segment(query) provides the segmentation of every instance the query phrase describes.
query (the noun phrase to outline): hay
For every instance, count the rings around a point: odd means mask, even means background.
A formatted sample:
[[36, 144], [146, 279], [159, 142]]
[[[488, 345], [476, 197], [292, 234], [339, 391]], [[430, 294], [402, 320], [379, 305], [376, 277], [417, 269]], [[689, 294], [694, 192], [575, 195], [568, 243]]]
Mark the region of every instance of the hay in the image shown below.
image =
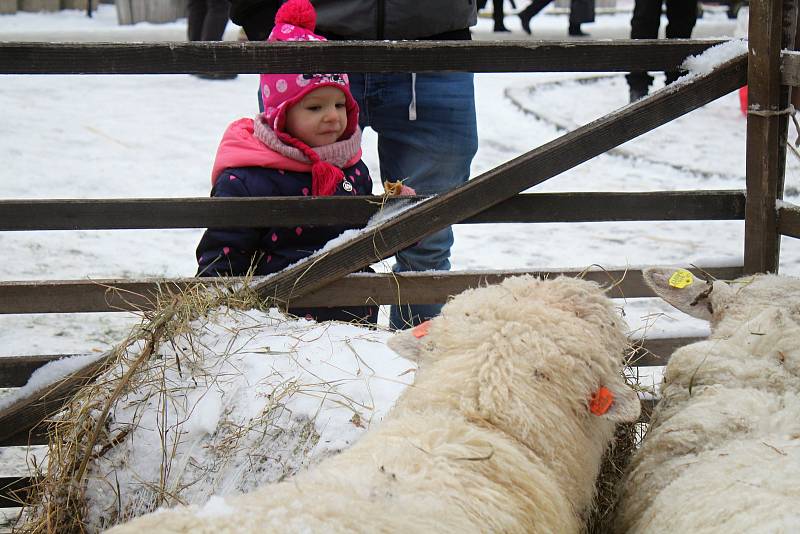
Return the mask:
[[[236, 288], [220, 286], [214, 293], [199, 285], [181, 292], [160, 295], [156, 306], [116, 349], [97, 379], [81, 388], [58, 415], [48, 422], [50, 443], [44, 466], [31, 459], [32, 475], [41, 477], [30, 493], [26, 515], [14, 531], [26, 533], [62, 533], [95, 532], [164, 506], [205, 503], [211, 496], [243, 492], [290, 475], [302, 467], [344, 448], [364, 432], [374, 417], [380, 418], [411, 377], [396, 378], [412, 365], [395, 358], [391, 372], [377, 378], [374, 363], [366, 353], [381, 346], [389, 333], [352, 326], [336, 325], [336, 333], [347, 329], [343, 340], [330, 333], [331, 325], [290, 318], [275, 310], [263, 311], [264, 305], [245, 285]], [[378, 391], [369, 380], [383, 377], [390, 387]], [[308, 356], [305, 348], [314, 346], [319, 356]], [[322, 360], [332, 372], [319, 372]], [[329, 428], [336, 436], [323, 435]]]
[[[615, 430], [615, 436], [604, 455], [599, 474], [595, 486], [596, 491], [594, 505], [586, 522], [586, 534], [605, 534], [612, 531], [612, 524], [620, 492], [620, 484], [624, 473], [635, 451], [641, 443], [648, 428], [647, 423], [635, 422], [618, 424]], [[641, 395], [649, 396], [654, 394], [653, 388], [646, 387], [641, 384], [634, 355], [641, 351], [641, 339], [630, 344], [626, 352], [625, 371], [626, 383]]]

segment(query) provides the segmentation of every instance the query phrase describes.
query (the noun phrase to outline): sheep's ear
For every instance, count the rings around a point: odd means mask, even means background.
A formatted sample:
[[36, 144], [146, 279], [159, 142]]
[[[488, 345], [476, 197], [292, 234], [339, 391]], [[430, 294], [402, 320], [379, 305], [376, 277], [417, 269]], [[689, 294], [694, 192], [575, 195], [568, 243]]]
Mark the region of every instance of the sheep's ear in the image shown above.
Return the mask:
[[637, 393], [634, 390], [623, 383], [612, 386], [610, 385], [602, 388], [594, 395], [590, 402], [590, 411], [596, 415], [617, 423], [634, 422], [638, 420], [641, 410], [641, 403]]
[[696, 277], [685, 269], [649, 268], [644, 270], [643, 274], [646, 284], [661, 298], [682, 312], [702, 320], [711, 321], [713, 310], [710, 300], [710, 296], [715, 286]]
[[418, 363], [422, 354], [423, 342], [431, 322], [427, 321], [413, 328], [405, 330], [399, 332], [389, 339], [387, 343], [388, 347], [401, 356]]

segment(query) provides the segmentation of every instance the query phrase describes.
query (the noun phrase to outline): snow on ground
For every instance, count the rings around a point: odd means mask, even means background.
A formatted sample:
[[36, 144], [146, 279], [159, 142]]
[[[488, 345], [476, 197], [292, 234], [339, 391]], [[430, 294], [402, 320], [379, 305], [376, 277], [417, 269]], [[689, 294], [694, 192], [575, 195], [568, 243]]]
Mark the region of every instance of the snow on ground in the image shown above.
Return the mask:
[[[120, 521], [118, 516], [137, 517], [162, 505], [180, 502], [203, 504], [211, 497], [249, 491], [263, 484], [284, 479], [301, 468], [347, 448], [387, 412], [406, 385], [413, 380], [416, 365], [392, 352], [385, 344], [390, 332], [345, 325], [290, 320], [276, 310], [239, 312], [222, 307], [216, 315], [193, 322], [192, 334], [179, 336], [160, 355], [137, 386], [113, 407], [107, 427], [110, 435], [127, 434], [123, 441], [90, 465], [86, 494], [90, 525], [98, 530]], [[103, 392], [110, 393], [117, 383], [103, 376]], [[121, 368], [108, 373], [119, 380]], [[159, 454], [165, 442], [170, 454]], [[165, 405], [163, 418], [157, 409]], [[161, 393], [166, 384], [169, 393]], [[98, 402], [95, 393], [90, 402]], [[117, 487], [108, 487], [112, 479]]]
[[[130, 76], [2, 76], [0, 96], [0, 159], [3, 163], [0, 198], [83, 198], [206, 197], [209, 192], [209, 173], [218, 140], [229, 121], [256, 113], [257, 75], [242, 75], [231, 81], [206, 81], [188, 75]], [[626, 222], [621, 223], [458, 225], [452, 261], [455, 269], [583, 268], [595, 264], [610, 268], [651, 264], [738, 263], [742, 261], [743, 229], [742, 222]], [[535, 187], [531, 191], [629, 191], [744, 188], [745, 121], [734, 93]], [[627, 90], [622, 73], [513, 74], [475, 75], [480, 147], [473, 164], [473, 177], [627, 103]], [[17, 280], [192, 276], [195, 271], [194, 249], [203, 229], [181, 230], [33, 232], [0, 232], [0, 244], [7, 260], [0, 264], [0, 280]], [[137, 318], [129, 314], [0, 315], [0, 355], [99, 352], [122, 339]], [[33, 14], [0, 15], [0, 40], [63, 40], [128, 41], [183, 40], [186, 21], [117, 27], [114, 6], [102, 5], [91, 20], [79, 11]], [[619, 303], [633, 331], [645, 329], [652, 335], [701, 335], [706, 327], [650, 299], [631, 299]], [[597, 22], [583, 27], [596, 38], [626, 38], [629, 30], [630, 2], [622, 0], [618, 14], [598, 15]], [[720, 12], [710, 12], [697, 22], [694, 38], [732, 37], [736, 24]], [[544, 13], [533, 20], [534, 39], [566, 39], [566, 16]], [[512, 34], [493, 34], [490, 19], [481, 18], [474, 33], [476, 39], [523, 38], [517, 17], [510, 13], [506, 20]], [[782, 273], [800, 275], [800, 246], [785, 237], [781, 261]], [[786, 177], [787, 201], [800, 201], [800, 166], [790, 153]], [[369, 129], [364, 135], [365, 161], [374, 171], [376, 193], [379, 189], [376, 135]], [[225, 39], [235, 39], [239, 28], [230, 25]]]

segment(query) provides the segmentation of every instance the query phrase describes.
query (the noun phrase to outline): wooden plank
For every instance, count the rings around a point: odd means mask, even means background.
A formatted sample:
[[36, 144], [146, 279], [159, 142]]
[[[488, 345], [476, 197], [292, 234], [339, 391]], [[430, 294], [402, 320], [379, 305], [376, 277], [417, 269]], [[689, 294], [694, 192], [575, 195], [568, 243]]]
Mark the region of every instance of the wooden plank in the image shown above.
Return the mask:
[[15, 14], [17, 11], [17, 7], [18, 1], [16, 0], [0, 0], [0, 14]]
[[[97, 360], [87, 364], [67, 375], [44, 391], [31, 392], [18, 398], [0, 411], [0, 443], [10, 442], [27, 439], [33, 428], [33, 433], [42, 432], [42, 422], [61, 409], [66, 401], [85, 384], [95, 379], [105, 366], [115, 358], [116, 347], [98, 356]], [[139, 358], [144, 361], [149, 358], [171, 317], [168, 313], [151, 322], [148, 337], [144, 342]]]
[[[704, 339], [699, 337], [678, 337], [674, 338], [637, 339], [631, 341], [631, 349], [628, 359], [633, 366], [644, 367], [665, 365], [673, 351], [679, 347]], [[32, 372], [49, 362], [68, 357], [76, 356], [80, 354], [60, 354], [50, 355], [13, 356], [0, 357], [0, 387], [9, 388], [21, 387], [26, 383]]]
[[[264, 197], [257, 198], [100, 199], [0, 200], [0, 231], [192, 228], [296, 226], [363, 225], [382, 208], [375, 197]], [[744, 218], [745, 197], [743, 191], [666, 191], [627, 193], [618, 192], [538, 193], [517, 195], [464, 220], [462, 224], [496, 223], [691, 220], [735, 220]], [[396, 198], [385, 201], [388, 207], [409, 200]]]
[[627, 360], [631, 366], [639, 367], [662, 366], [666, 365], [674, 351], [678, 348], [705, 339], [701, 337], [676, 337], [672, 338], [658, 338], [634, 340], [631, 341], [631, 349]]
[[28, 493], [28, 489], [31, 485], [33, 481], [30, 477], [0, 477], [0, 508], [18, 508], [26, 500]]
[[780, 234], [796, 238], [800, 238], [800, 206], [792, 205], [788, 205], [784, 201], [784, 204], [778, 208], [778, 218], [777, 227]]
[[780, 57], [781, 83], [785, 85], [796, 86], [800, 86], [800, 51], [787, 50], [783, 50]]
[[52, 361], [67, 357], [75, 356], [78, 354], [56, 354], [54, 355], [7, 356], [0, 356], [0, 388], [7, 388], [20, 387], [26, 383], [34, 371], [43, 365]]
[[[631, 341], [631, 349], [625, 358], [634, 366], [641, 367], [666, 365], [672, 352], [678, 348], [703, 339], [698, 337], [678, 337], [672, 338], [639, 339]], [[0, 446], [25, 445], [41, 445], [47, 443], [47, 438], [42, 428], [38, 427], [31, 435], [26, 432], [6, 436], [0, 440]], [[48, 355], [46, 356], [18, 356], [12, 358], [18, 362], [23, 362], [27, 357], [38, 366], [68, 355]], [[22, 426], [35, 426], [35, 421]], [[8, 368], [0, 368], [0, 373]]]
[[421, 72], [444, 71], [499, 72], [624, 72], [632, 70], [675, 70], [688, 56], [702, 53], [705, 49], [724, 41], [716, 40], [620, 40], [612, 41], [440, 41], [351, 41], [274, 43], [258, 42], [82, 43], [0, 42], [0, 74], [135, 74], [215, 72], [226, 73], [337, 72]]
[[776, 199], [782, 198], [783, 194], [788, 118], [789, 88], [782, 84], [780, 66], [782, 49], [793, 45], [797, 12], [795, 0], [756, 0], [750, 4], [749, 27], [748, 105], [746, 170], [747, 196], [745, 224], [744, 263], [746, 273], [767, 272], [777, 272], [779, 263], [780, 235], [777, 229]]
[[19, 0], [19, 10], [22, 11], [34, 12], [51, 11], [58, 11], [60, 8], [60, 0]]
[[275, 274], [253, 288], [263, 297], [272, 299], [281, 305], [289, 305], [294, 299], [317, 289], [352, 272], [373, 263], [415, 243], [431, 233], [463, 220], [637, 136], [737, 89], [746, 82], [747, 55], [743, 54], [720, 66], [710, 73], [676, 84], [566, 134], [473, 179], [452, 191], [415, 205], [406, 211], [358, 234], [348, 241]]
[[15, 434], [0, 439], [0, 447], [15, 447], [19, 446], [24, 447], [36, 445], [44, 445], [48, 444], [48, 437], [45, 429], [41, 424], [35, 428], [22, 430]]
[[[358, 273], [345, 276], [333, 285], [325, 286], [293, 300], [296, 306], [332, 306], [359, 305], [369, 302], [378, 304], [409, 303], [444, 303], [451, 296], [471, 287], [476, 287], [488, 283], [497, 283], [507, 277], [528, 274], [536, 276], [584, 276], [605, 286], [614, 285], [610, 296], [632, 298], [654, 296], [643, 281], [641, 271], [637, 269], [580, 270], [541, 269], [537, 270], [428, 272], [388, 273]], [[222, 283], [237, 283], [242, 278], [224, 278], [145, 279], [125, 280], [120, 279], [0, 282], [0, 314], [49, 313], [121, 312], [153, 309], [154, 296], [160, 293], [177, 292], [196, 284], [209, 286]], [[701, 267], [695, 273], [704, 278], [733, 279], [742, 275], [741, 267]], [[253, 285], [260, 283], [267, 278], [257, 277], [252, 280]]]

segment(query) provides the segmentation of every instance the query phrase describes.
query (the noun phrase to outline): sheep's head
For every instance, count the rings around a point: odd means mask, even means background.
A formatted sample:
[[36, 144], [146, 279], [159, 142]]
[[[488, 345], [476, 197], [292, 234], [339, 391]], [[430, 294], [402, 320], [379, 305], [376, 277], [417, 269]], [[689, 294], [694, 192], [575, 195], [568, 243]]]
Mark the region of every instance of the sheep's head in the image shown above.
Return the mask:
[[755, 275], [742, 277], [730, 282], [718, 281], [705, 281], [695, 277], [689, 272], [683, 269], [667, 268], [650, 268], [643, 271], [645, 281], [657, 295], [679, 310], [694, 317], [709, 321], [714, 331], [722, 321], [727, 321], [731, 328], [764, 312], [781, 311], [800, 321], [800, 279], [770, 275]]
[[[418, 362], [420, 366], [417, 382], [424, 381], [426, 388], [432, 384], [441, 389], [442, 397], [460, 398], [459, 407], [467, 416], [486, 420], [525, 439], [538, 429], [536, 404], [557, 403], [559, 413], [577, 414], [581, 420], [598, 417], [614, 421], [634, 421], [641, 411], [638, 396], [625, 384], [621, 374], [621, 363], [626, 342], [621, 320], [600, 288], [592, 282], [562, 277], [547, 281], [524, 276], [506, 279], [503, 283], [466, 291], [452, 299], [428, 325], [400, 333], [390, 340], [390, 346], [397, 352]], [[607, 405], [593, 410], [592, 396], [606, 395]]]

